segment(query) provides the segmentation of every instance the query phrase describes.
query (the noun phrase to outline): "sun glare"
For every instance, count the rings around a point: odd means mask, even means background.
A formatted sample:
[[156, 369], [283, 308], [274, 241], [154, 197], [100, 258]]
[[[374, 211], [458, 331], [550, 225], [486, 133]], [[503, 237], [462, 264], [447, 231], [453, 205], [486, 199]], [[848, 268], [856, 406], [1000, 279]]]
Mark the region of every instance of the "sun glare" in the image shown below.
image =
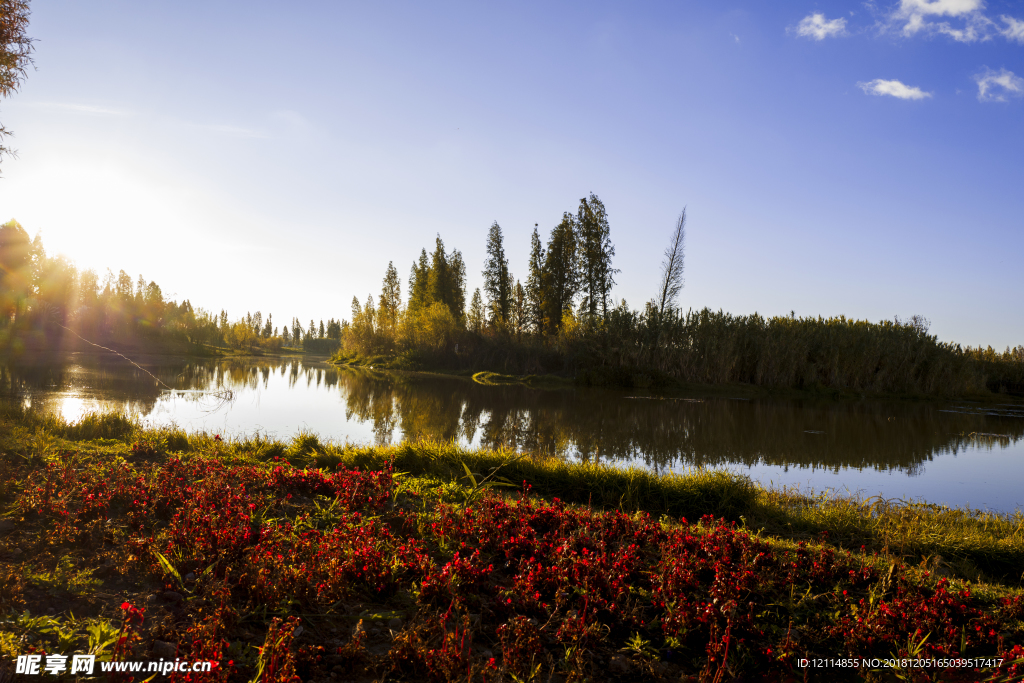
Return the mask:
[[112, 162], [96, 164], [64, 159], [51, 159], [34, 165], [23, 173], [9, 179], [5, 212], [20, 221], [31, 234], [42, 231], [46, 244], [56, 244], [81, 267], [98, 269], [128, 267], [137, 269], [146, 247], [152, 247], [152, 235], [172, 235], [187, 224], [183, 190], [147, 176], [145, 172]]
[[55, 412], [66, 421], [70, 423], [78, 422], [86, 413], [100, 409], [99, 406], [95, 401], [88, 402], [80, 397], [72, 395], [64, 397], [60, 401]]

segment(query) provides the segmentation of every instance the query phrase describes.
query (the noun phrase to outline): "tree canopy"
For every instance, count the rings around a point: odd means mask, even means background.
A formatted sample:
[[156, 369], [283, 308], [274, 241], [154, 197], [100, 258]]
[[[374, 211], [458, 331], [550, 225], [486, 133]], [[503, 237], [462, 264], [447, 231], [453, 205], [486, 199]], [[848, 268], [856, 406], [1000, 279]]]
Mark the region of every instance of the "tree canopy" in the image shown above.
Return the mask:
[[[28, 0], [0, 0], [0, 96], [7, 97], [19, 90], [22, 82], [26, 76], [28, 67], [32, 65], [33, 39], [28, 37], [26, 31], [29, 21], [30, 9]], [[14, 151], [2, 144], [4, 138], [13, 134], [0, 123], [0, 160], [5, 156], [13, 155]]]

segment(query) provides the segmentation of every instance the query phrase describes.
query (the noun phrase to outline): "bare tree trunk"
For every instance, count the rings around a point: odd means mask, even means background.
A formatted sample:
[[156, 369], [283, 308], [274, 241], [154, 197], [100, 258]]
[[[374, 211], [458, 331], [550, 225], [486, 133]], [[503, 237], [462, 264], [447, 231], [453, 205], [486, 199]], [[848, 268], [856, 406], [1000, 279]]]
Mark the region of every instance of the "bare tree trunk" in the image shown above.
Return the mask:
[[657, 355], [660, 344], [666, 313], [670, 313], [674, 309], [679, 292], [683, 286], [684, 245], [685, 237], [686, 211], [685, 206], [678, 219], [669, 244], [664, 253], [664, 259], [662, 263], [662, 277], [660, 289], [660, 298], [656, 301], [657, 309], [657, 332], [655, 339], [653, 353]]
[[662, 278], [660, 290], [660, 299], [658, 303], [659, 317], [664, 315], [666, 307], [670, 308], [675, 305], [675, 300], [683, 285], [684, 245], [685, 235], [686, 211], [685, 206], [679, 217], [669, 244], [664, 253], [664, 260], [662, 264]]

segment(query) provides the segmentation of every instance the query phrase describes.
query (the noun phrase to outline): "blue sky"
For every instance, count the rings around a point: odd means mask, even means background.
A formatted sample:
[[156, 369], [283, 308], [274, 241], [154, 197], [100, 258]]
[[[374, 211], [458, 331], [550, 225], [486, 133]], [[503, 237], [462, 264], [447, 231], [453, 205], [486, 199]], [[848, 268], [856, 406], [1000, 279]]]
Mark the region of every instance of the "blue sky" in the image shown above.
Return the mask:
[[36, 66], [19, 94], [0, 103], [0, 121], [15, 132], [19, 159], [4, 161], [0, 183], [0, 220], [12, 217], [83, 267], [123, 269], [160, 283], [165, 293], [236, 317], [260, 309], [276, 321], [348, 316], [351, 298], [378, 292], [388, 260], [394, 260], [404, 283], [411, 263], [439, 232], [448, 247], [464, 251], [472, 287], [480, 286], [486, 230], [495, 219], [503, 226], [513, 274], [525, 278], [530, 233], [537, 222], [543, 236], [590, 191], [600, 196], [608, 209], [619, 274], [614, 294], [637, 308], [656, 291], [660, 258], [677, 215], [685, 204], [689, 216], [683, 306], [745, 313], [849, 316], [874, 320], [922, 313], [940, 339], [1002, 347], [1024, 343], [1024, 228], [1024, 5], [976, 0], [898, 0], [894, 2], [396, 3], [127, 2], [36, 0], [30, 30], [36, 43]]

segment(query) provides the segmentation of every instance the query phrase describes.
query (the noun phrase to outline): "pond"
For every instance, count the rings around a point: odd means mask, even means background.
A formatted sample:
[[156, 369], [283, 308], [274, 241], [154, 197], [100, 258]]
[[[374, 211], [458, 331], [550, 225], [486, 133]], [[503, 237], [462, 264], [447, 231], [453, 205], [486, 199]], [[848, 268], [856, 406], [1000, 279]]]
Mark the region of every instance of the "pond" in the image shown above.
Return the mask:
[[712, 395], [660, 396], [629, 391], [586, 389], [544, 390], [515, 385], [485, 386], [466, 378], [417, 373], [390, 373], [336, 367], [321, 361], [303, 358], [247, 358], [202, 360], [165, 357], [137, 358], [145, 372], [116, 357], [73, 354], [58, 363], [0, 366], [0, 396], [73, 420], [90, 411], [121, 409], [154, 426], [171, 425], [229, 435], [259, 432], [285, 440], [304, 430], [338, 442], [388, 444], [407, 439], [455, 440], [466, 447], [508, 448], [612, 465], [637, 464], [662, 473], [706, 465], [744, 473], [762, 484], [916, 500], [1008, 512], [1024, 507], [1024, 404], [1003, 403], [757, 399]]

